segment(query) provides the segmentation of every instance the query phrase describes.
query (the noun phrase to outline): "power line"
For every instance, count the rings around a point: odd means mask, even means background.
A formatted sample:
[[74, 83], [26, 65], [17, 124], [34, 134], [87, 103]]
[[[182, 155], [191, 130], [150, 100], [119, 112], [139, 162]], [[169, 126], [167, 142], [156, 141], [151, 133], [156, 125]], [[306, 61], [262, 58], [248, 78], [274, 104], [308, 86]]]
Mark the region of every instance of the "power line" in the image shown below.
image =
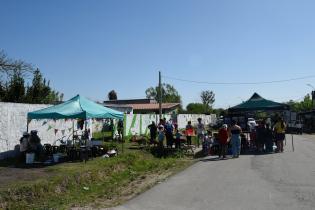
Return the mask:
[[200, 81], [177, 78], [163, 75], [162, 76], [163, 78], [180, 81], [185, 82], [195, 83], [199, 84], [203, 84], [220, 85], [250, 85], [263, 84], [280, 83], [288, 82], [293, 81], [307, 79], [311, 78], [315, 78], [315, 75], [310, 75], [302, 77], [293, 78], [280, 80], [267, 81], [255, 82], [214, 82]]

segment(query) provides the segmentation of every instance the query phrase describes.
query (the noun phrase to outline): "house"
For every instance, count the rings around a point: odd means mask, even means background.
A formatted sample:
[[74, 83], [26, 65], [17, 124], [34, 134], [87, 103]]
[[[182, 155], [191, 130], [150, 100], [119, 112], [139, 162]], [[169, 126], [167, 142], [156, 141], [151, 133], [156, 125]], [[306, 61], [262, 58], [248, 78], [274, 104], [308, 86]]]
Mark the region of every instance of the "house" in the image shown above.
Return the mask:
[[[104, 101], [103, 104], [106, 107], [120, 111], [125, 113], [144, 114], [153, 114], [151, 113], [159, 114], [159, 103], [152, 99], [128, 99], [126, 100], [114, 100]], [[177, 113], [180, 106], [180, 103], [162, 103], [162, 113], [164, 114], [168, 114]]]

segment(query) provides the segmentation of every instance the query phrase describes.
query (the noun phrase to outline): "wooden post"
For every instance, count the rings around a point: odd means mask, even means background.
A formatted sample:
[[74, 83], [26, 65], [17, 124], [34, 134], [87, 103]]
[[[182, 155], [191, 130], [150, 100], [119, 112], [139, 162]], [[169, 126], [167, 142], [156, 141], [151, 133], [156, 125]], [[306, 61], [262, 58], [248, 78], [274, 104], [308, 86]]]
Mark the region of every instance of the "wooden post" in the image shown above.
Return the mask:
[[159, 118], [161, 121], [162, 117], [162, 90], [161, 77], [161, 73], [159, 70], [159, 95], [158, 93], [159, 97]]

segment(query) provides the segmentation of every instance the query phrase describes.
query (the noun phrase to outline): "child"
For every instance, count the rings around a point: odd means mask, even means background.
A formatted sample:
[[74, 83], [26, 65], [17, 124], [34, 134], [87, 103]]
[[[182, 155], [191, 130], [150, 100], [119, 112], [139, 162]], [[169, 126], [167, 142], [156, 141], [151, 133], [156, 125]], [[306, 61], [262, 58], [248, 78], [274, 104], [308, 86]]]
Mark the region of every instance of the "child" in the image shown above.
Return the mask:
[[216, 133], [215, 132], [211, 147], [211, 153], [212, 155], [216, 155], [219, 154], [219, 147], [220, 147], [219, 143], [218, 134]]
[[175, 135], [175, 139], [176, 137], [175, 142], [175, 148], [181, 149], [180, 148], [181, 140], [181, 136], [182, 136], [178, 129], [177, 128]]
[[186, 134], [187, 144], [190, 145], [192, 144], [191, 140], [194, 132], [193, 128], [191, 124], [191, 121], [188, 121], [188, 124], [186, 126]]
[[209, 153], [209, 149], [212, 142], [212, 133], [211, 131], [207, 131], [207, 133], [204, 137], [202, 144], [203, 151], [204, 155], [208, 155]]

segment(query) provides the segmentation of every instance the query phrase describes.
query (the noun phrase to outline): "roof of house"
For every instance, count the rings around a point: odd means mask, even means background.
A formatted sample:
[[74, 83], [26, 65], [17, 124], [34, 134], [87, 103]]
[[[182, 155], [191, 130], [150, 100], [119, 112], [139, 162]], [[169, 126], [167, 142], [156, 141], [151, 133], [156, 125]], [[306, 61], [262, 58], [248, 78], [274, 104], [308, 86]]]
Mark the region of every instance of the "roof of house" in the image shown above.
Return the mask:
[[[157, 103], [152, 103], [148, 104], [128, 104], [129, 107], [130, 105], [133, 109], [134, 110], [158, 110], [159, 108], [159, 104]], [[162, 103], [162, 109], [170, 109], [175, 108], [181, 104], [179, 103]]]
[[123, 105], [128, 104], [144, 104], [155, 103], [157, 102], [153, 99], [150, 99], [145, 98], [141, 99], [124, 99], [114, 100], [110, 100], [104, 101], [104, 104], [125, 104]]

